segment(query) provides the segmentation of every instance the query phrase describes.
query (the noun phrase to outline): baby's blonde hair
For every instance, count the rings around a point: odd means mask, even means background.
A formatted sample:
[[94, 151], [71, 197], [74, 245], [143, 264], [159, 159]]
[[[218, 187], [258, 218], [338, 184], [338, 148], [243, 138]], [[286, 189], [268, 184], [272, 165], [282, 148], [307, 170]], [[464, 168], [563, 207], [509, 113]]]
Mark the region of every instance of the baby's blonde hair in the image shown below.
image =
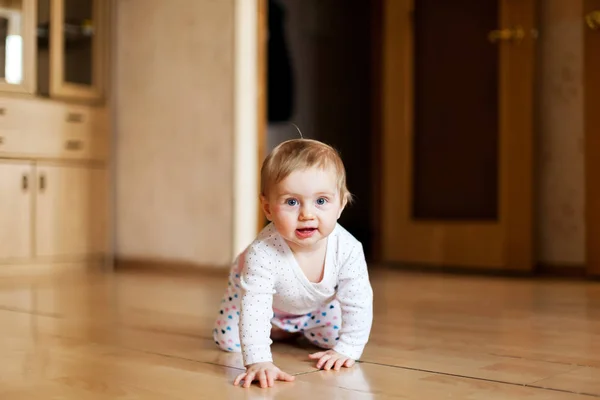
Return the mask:
[[347, 188], [345, 167], [338, 152], [330, 146], [320, 141], [309, 139], [293, 139], [283, 142], [273, 149], [263, 162], [261, 170], [261, 194], [266, 197], [273, 185], [277, 184], [290, 175], [293, 171], [306, 169], [316, 166], [320, 168], [334, 167], [337, 177], [337, 187], [343, 205], [352, 203], [352, 196]]

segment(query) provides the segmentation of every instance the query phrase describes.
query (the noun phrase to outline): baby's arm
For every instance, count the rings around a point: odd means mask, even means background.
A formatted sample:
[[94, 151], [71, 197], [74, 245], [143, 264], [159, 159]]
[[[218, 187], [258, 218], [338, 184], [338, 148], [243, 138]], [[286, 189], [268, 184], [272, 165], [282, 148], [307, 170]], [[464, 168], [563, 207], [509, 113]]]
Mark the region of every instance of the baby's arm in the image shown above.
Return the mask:
[[342, 319], [339, 340], [333, 350], [338, 353], [348, 357], [353, 360], [359, 359], [369, 338], [372, 325], [373, 313], [373, 292], [370, 284], [366, 261], [364, 255], [362, 245], [358, 244], [354, 247], [349, 256], [340, 269], [338, 291], [336, 296], [341, 305]]
[[243, 378], [245, 382], [244, 387], [249, 387], [252, 380], [259, 380], [262, 387], [272, 386], [275, 380], [293, 381], [293, 377], [277, 368], [272, 362], [272, 357], [270, 346], [272, 342], [270, 338], [271, 326], [271, 320], [273, 313], [274, 276], [269, 267], [268, 254], [254, 247], [250, 247], [246, 255], [244, 265], [240, 279], [242, 293], [239, 328], [241, 349], [246, 372], [238, 376], [234, 382], [237, 386]]

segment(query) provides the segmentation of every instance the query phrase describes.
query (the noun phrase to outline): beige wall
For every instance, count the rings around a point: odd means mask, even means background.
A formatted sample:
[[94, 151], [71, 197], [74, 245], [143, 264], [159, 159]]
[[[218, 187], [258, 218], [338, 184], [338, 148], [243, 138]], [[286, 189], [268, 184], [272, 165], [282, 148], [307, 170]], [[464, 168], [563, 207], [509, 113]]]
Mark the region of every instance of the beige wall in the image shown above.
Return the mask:
[[234, 0], [177, 0], [177, 7], [169, 0], [117, 0], [116, 64], [115, 69], [116, 149], [115, 248], [117, 257], [137, 257], [176, 260], [205, 265], [224, 265], [231, 259], [232, 246], [234, 93]]
[[538, 222], [537, 240], [539, 261], [552, 264], [575, 265], [585, 263], [584, 250], [585, 230], [584, 211], [583, 92], [583, 39], [582, 0], [541, 0], [540, 5], [540, 29], [538, 63], [538, 125], [539, 145], [537, 218]]

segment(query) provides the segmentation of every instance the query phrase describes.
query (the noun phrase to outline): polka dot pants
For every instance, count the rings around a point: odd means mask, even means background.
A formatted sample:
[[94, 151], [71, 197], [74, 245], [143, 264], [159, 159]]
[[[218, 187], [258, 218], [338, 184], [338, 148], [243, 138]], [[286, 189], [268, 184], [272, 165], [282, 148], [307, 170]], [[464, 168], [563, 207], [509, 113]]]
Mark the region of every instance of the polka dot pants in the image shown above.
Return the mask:
[[[286, 332], [303, 334], [310, 342], [319, 347], [327, 349], [333, 348], [339, 339], [339, 330], [341, 326], [341, 309], [337, 300], [333, 300], [313, 312], [298, 316], [291, 316], [279, 314], [275, 309], [271, 324]], [[240, 338], [238, 326], [239, 322], [241, 296], [239, 292], [239, 276], [235, 275], [230, 280], [229, 286], [222, 300], [221, 305], [213, 331], [213, 337], [217, 345], [223, 350], [231, 352], [241, 352]]]

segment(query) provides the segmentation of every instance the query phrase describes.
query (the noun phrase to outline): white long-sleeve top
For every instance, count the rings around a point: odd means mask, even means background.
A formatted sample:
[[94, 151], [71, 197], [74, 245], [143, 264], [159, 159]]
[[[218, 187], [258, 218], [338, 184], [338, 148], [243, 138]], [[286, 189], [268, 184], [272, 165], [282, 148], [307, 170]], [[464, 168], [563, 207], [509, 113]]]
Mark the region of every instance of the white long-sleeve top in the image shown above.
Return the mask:
[[361, 243], [338, 223], [328, 238], [323, 278], [319, 283], [310, 282], [305, 276], [288, 245], [275, 229], [273, 224], [268, 224], [246, 251], [244, 265], [240, 275], [241, 297], [241, 309], [239, 327], [242, 353], [245, 365], [261, 362], [273, 361], [270, 346], [271, 319], [274, 315], [274, 309], [294, 315], [303, 315], [312, 312], [335, 298], [339, 301], [342, 315], [341, 328], [339, 332], [339, 339], [333, 350], [353, 359], [359, 359], [369, 338], [373, 315], [373, 294], [363, 250]]

